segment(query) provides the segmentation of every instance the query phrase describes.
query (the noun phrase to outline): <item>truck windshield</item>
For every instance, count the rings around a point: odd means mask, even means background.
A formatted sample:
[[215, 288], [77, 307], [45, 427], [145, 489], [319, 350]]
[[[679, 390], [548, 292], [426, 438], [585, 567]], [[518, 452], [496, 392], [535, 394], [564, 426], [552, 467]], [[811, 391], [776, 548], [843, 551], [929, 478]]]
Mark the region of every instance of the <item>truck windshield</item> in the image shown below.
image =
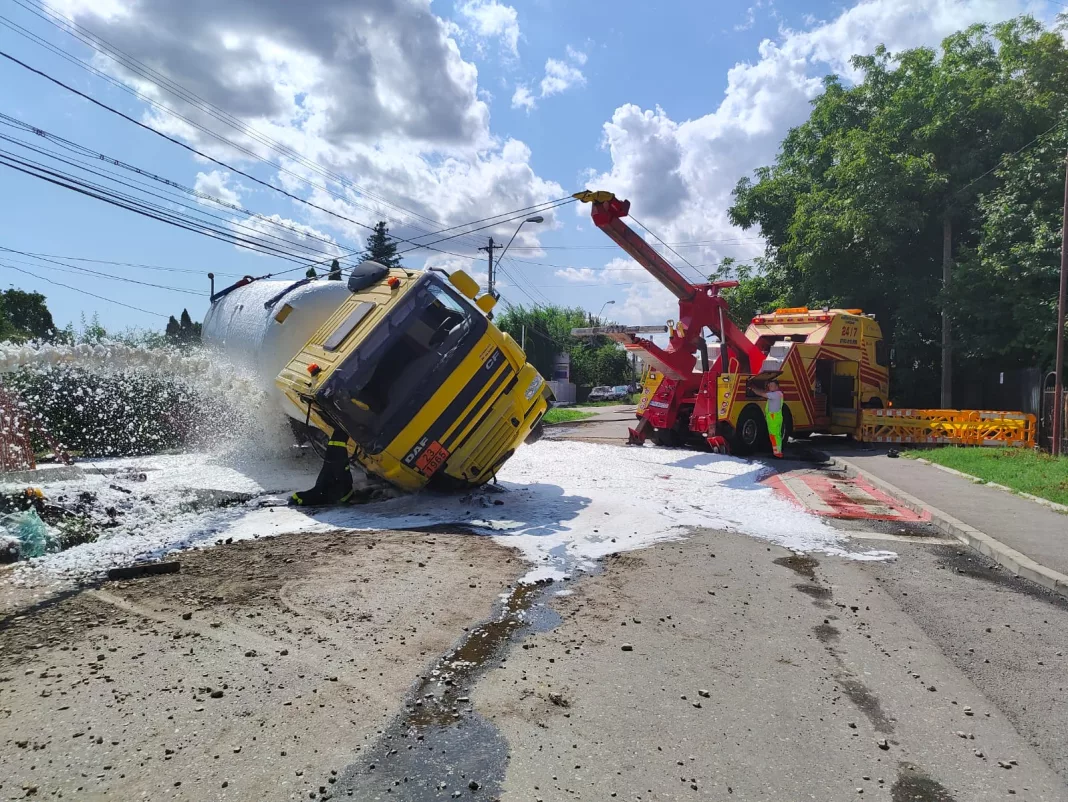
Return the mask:
[[486, 320], [434, 275], [428, 273], [423, 276], [397, 307], [388, 314], [325, 383], [318, 395], [319, 401], [367, 453], [374, 454], [383, 450], [428, 400], [476, 343], [487, 327]]

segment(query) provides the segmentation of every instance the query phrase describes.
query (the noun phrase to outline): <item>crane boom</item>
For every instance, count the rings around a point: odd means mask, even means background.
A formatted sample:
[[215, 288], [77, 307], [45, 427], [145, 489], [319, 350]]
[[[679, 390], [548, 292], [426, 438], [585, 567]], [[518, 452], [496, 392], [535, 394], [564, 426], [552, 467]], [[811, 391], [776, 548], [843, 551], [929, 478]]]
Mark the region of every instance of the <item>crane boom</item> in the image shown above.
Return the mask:
[[712, 282], [696, 285], [690, 283], [642, 238], [621, 219], [629, 214], [630, 201], [618, 199], [612, 192], [587, 190], [573, 195], [578, 200], [592, 204], [591, 216], [594, 223], [663, 285], [679, 300], [679, 319], [670, 332], [669, 347], [665, 350], [642, 338], [634, 338], [669, 377], [683, 378], [690, 375], [696, 362], [696, 353], [704, 343], [702, 329], [706, 327], [731, 349], [743, 368], [753, 372], [758, 372], [765, 356], [727, 316], [727, 303], [718, 295], [721, 289], [738, 285], [735, 281]]
[[573, 195], [580, 201], [593, 203], [592, 214], [593, 222], [680, 300], [689, 301], [696, 295], [697, 289], [677, 271], [640, 236], [620, 219], [629, 215], [630, 200], [619, 200], [613, 193], [603, 191], [595, 192], [587, 190]]

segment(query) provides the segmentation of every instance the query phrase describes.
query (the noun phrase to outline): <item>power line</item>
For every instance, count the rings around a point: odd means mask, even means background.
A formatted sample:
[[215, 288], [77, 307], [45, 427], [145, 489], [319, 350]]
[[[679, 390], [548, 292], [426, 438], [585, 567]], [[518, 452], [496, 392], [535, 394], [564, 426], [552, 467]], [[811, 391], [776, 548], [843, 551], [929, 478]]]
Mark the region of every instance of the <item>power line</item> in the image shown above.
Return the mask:
[[[185, 194], [259, 219], [270, 225], [290, 231], [304, 237], [317, 240], [337, 246], [336, 242], [331, 238], [304, 230], [217, 197], [198, 189], [192, 188], [129, 163], [110, 156], [54, 134], [0, 112], [0, 124], [30, 132], [75, 153], [91, 158], [96, 162], [104, 162], [180, 191]], [[19, 144], [24, 147], [58, 160], [64, 158], [45, 148], [39, 148], [19, 139], [0, 135], [0, 139]], [[74, 159], [71, 163], [79, 165], [81, 169], [94, 171], [96, 167], [90, 167], [80, 160]], [[108, 176], [116, 175], [110, 171], [100, 168]], [[131, 180], [144, 184], [136, 179]]]
[[[65, 17], [42, 1], [39, 9], [21, 0], [13, 0], [17, 5], [66, 33], [102, 55], [106, 55], [123, 67], [272, 150], [305, 166], [317, 173], [354, 189], [373, 200], [436, 225], [435, 220], [391, 201], [353, 182], [345, 176], [325, 168], [290, 147], [271, 138], [113, 45], [75, 21]], [[23, 27], [9, 21], [7, 25], [41, 46], [80, 66], [101, 78], [223, 143], [340, 200], [379, 215], [381, 210], [368, 207], [269, 160], [147, 96], [55, 46]], [[442, 232], [429, 232], [424, 227], [409, 223], [412, 227], [425, 232], [414, 239]], [[441, 231], [452, 230], [461, 226], [454, 226]]]
[[[598, 250], [617, 249], [618, 245], [554, 245], [520, 246], [513, 245], [511, 250]], [[676, 248], [683, 247], [706, 247], [713, 244], [733, 243], [755, 241], [763, 241], [765, 237], [754, 237], [723, 239], [712, 239], [708, 240], [670, 243], [664, 243], [670, 247]]]
[[[118, 281], [204, 297], [205, 293], [193, 290], [141, 281], [127, 277], [65, 264], [56, 260], [39, 257], [35, 257], [40, 261], [59, 266], [55, 267], [14, 259], [10, 260], [34, 267], [72, 273], [76, 275], [92, 275]], [[0, 246], [0, 251], [27, 256], [31, 255], [26, 252]]]
[[303, 265], [307, 259], [297, 258], [271, 244], [255, 238], [242, 237], [226, 229], [199, 219], [171, 211], [164, 207], [141, 201], [123, 193], [116, 192], [100, 185], [85, 181], [62, 171], [57, 172], [0, 150], [0, 164], [45, 181], [168, 224], [223, 241]]
[[63, 287], [79, 293], [140, 312], [164, 318], [168, 318], [171, 316], [156, 312], [131, 305], [89, 292], [85, 290], [40, 276], [27, 270], [8, 264], [0, 262], [0, 266], [23, 273], [51, 285]]
[[1064, 120], [1059, 120], [1048, 128], [1037, 135], [1031, 140], [1013, 152], [1002, 157], [995, 166], [980, 175], [962, 187], [953, 194], [953, 198], [962, 193], [983, 178], [994, 172], [1006, 164], [1008, 160], [1014, 157], [1030, 147], [1040, 139], [1048, 134], [1064, 122]]
[[[207, 211], [200, 204], [192, 206], [182, 200], [172, 200], [167, 196], [178, 197], [176, 193], [165, 190], [166, 196], [142, 187], [144, 183], [133, 179], [134, 184], [116, 177], [109, 171], [96, 169], [78, 160], [69, 160], [47, 149], [35, 147], [20, 140], [0, 134], [0, 140], [11, 142], [59, 162], [152, 197], [173, 203], [196, 214], [223, 221], [232, 227], [250, 232], [259, 237], [265, 237], [283, 244], [292, 249], [301, 249], [316, 254], [335, 254], [339, 251], [329, 252], [305, 243], [279, 236], [242, 222]], [[296, 233], [302, 232], [258, 214], [247, 210], [243, 210], [251, 216], [257, 217], [265, 222]], [[189, 190], [197, 197], [207, 200], [217, 201], [221, 204], [233, 206], [204, 193], [198, 193], [194, 190]], [[338, 247], [332, 240], [315, 236], [307, 235], [313, 239], [320, 239]], [[125, 193], [115, 193], [127, 198], [133, 197]], [[174, 184], [163, 179], [164, 184], [170, 185]]]
[[[292, 148], [274, 139], [210, 102], [112, 44], [77, 22], [64, 16], [46, 3], [40, 2], [40, 9], [19, 0], [13, 0], [17, 5], [139, 76], [276, 152], [344, 185], [349, 186], [371, 199], [433, 224], [438, 222], [387, 199], [357, 184], [347, 177], [323, 167]], [[79, 59], [60, 51], [60, 55], [74, 60], [82, 66], [173, 115], [184, 119], [178, 112], [138, 93], [133, 88], [102, 73]], [[51, 48], [50, 44], [18, 25], [25, 35], [32, 37], [39, 44]], [[215, 132], [204, 129], [206, 133], [232, 146], [236, 145]], [[255, 158], [265, 161], [261, 156], [255, 153]], [[308, 180], [294, 173], [301, 180]], [[268, 161], [274, 167], [280, 166]], [[187, 120], [192, 125], [199, 125]]]
[[[48, 258], [69, 261], [74, 261], [137, 268], [142, 269], [191, 274], [203, 276], [204, 271], [185, 268], [178, 268], [138, 263], [109, 260], [44, 253], [15, 251], [34, 258]], [[217, 276], [240, 277], [245, 274], [233, 273], [212, 270]]]
[[698, 283], [704, 282], [705, 278], [689, 261], [663, 240], [656, 234], [632, 215], [631, 216], [632, 220], [654, 238], [667, 248], [687, 265], [698, 274], [699, 278]]
[[[46, 73], [29, 65], [6, 52], [0, 51], [1, 56], [30, 72], [82, 98], [99, 107], [196, 155], [247, 179], [281, 194], [290, 199], [365, 229], [374, 231], [374, 227], [298, 196], [270, 182], [256, 177], [249, 173], [212, 156], [114, 108]], [[429, 247], [431, 245], [471, 233], [466, 231], [427, 244], [419, 243], [403, 237], [393, 238], [414, 246], [402, 253]], [[548, 207], [544, 210], [569, 202], [575, 202], [573, 198], [566, 198]], [[503, 223], [509, 220], [502, 220], [485, 228]], [[428, 236], [442, 232], [429, 232]], [[357, 252], [353, 250], [348, 256]]]

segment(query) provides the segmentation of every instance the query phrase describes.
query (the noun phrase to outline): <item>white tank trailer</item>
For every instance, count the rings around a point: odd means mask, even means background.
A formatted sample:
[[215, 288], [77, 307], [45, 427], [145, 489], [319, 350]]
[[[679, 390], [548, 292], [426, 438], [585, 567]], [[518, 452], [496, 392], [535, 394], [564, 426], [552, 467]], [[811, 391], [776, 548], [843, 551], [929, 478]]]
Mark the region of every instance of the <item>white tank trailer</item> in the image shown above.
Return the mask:
[[[303, 423], [308, 412], [289, 401], [275, 383], [276, 376], [304, 346], [311, 337], [351, 294], [345, 281], [313, 280], [293, 289], [294, 281], [274, 280], [259, 280], [237, 287], [213, 302], [204, 320], [202, 331], [202, 343], [223, 352], [231, 362], [249, 374], [260, 387], [277, 401], [279, 409], [289, 416]], [[265, 305], [283, 293], [285, 304], [292, 308], [282, 325], [275, 320], [279, 305]]]

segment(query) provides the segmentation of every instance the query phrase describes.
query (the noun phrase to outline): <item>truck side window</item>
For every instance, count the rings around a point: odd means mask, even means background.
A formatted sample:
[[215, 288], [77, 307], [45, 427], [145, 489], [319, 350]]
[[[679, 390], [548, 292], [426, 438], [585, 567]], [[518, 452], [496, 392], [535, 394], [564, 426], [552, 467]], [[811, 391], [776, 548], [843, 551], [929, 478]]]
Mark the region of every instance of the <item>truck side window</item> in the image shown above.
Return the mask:
[[886, 367], [889, 365], [888, 350], [885, 340], [877, 340], [875, 344], [875, 355], [876, 363], [881, 366]]

